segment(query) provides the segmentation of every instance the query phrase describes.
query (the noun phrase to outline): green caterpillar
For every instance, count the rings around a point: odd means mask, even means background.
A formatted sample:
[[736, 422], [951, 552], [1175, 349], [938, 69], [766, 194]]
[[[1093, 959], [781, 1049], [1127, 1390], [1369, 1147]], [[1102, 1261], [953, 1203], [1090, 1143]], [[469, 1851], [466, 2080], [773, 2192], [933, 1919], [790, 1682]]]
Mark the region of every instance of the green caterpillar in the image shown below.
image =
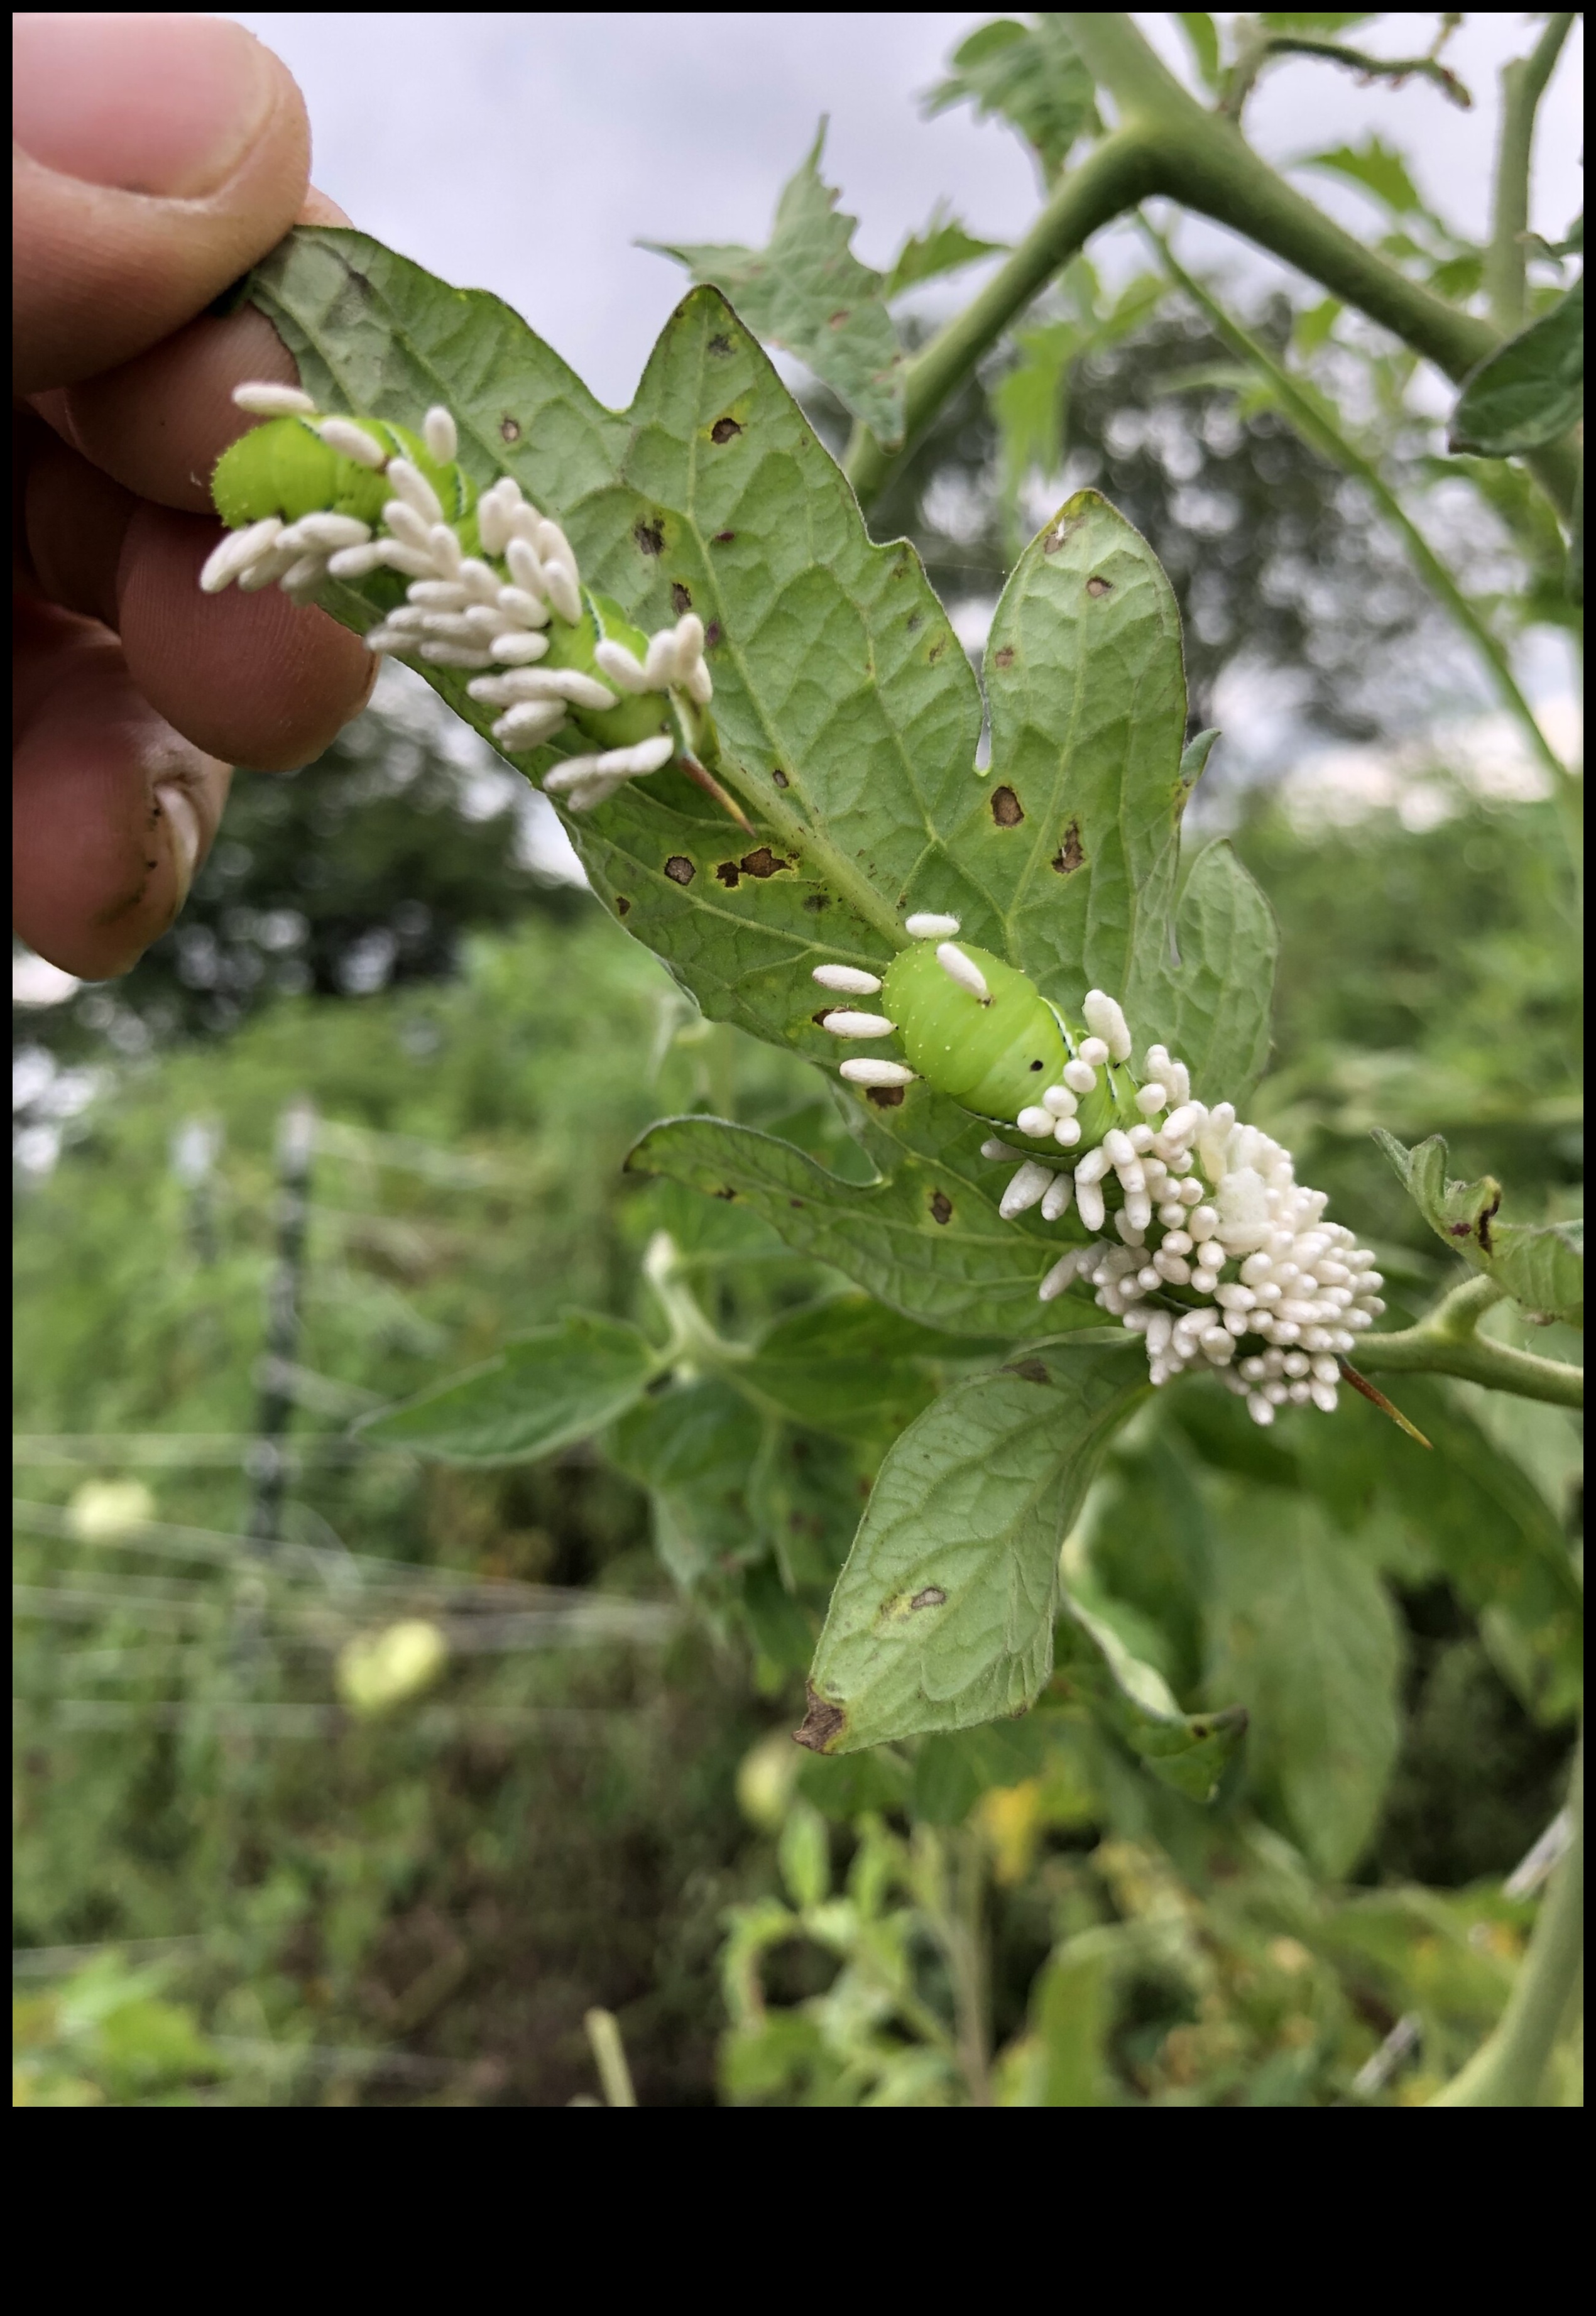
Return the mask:
[[625, 781], [677, 763], [747, 829], [745, 817], [712, 775], [717, 758], [703, 623], [691, 611], [649, 638], [612, 600], [584, 585], [573, 549], [558, 524], [530, 503], [508, 476], [480, 493], [458, 459], [458, 427], [446, 408], [429, 410], [419, 432], [381, 419], [324, 416], [299, 389], [257, 384], [236, 389], [235, 403], [264, 421], [225, 451], [213, 474], [212, 497], [228, 533], [207, 562], [200, 583], [212, 593], [236, 582], [245, 592], [274, 583], [306, 601], [329, 579], [365, 583], [384, 614], [365, 639], [372, 650], [477, 672], [470, 695], [503, 711], [492, 729], [495, 743], [510, 755], [531, 753], [570, 723], [593, 750], [556, 765], [543, 785], [579, 811], [602, 802]]
[[1238, 1123], [1234, 1105], [1194, 1102], [1186, 1068], [1161, 1045], [1149, 1045], [1138, 1072], [1124, 1010], [1104, 991], [1087, 992], [1077, 1018], [1003, 960], [958, 939], [958, 919], [920, 913], [905, 921], [909, 941], [883, 973], [833, 963], [813, 969], [822, 987], [856, 1000], [880, 998], [881, 1014], [841, 1006], [820, 1018], [836, 1037], [866, 1044], [896, 1039], [905, 1058], [862, 1055], [842, 1062], [842, 1075], [878, 1100], [896, 1101], [917, 1080], [1005, 1132], [982, 1143], [987, 1161], [1018, 1164], [999, 1202], [1004, 1219], [1039, 1207], [1044, 1222], [1062, 1222], [1075, 1208], [1075, 1241], [1045, 1273], [1038, 1295], [1048, 1302], [1079, 1282], [1093, 1289], [1097, 1305], [1146, 1339], [1151, 1379], [1157, 1385], [1194, 1363], [1217, 1370], [1260, 1424], [1272, 1421], [1276, 1405], [1299, 1400], [1333, 1410], [1342, 1357], [1381, 1309], [1373, 1256], [1342, 1226], [1324, 1222], [1324, 1195], [1297, 1185], [1290, 1154], [1258, 1129]]
[[899, 1087], [919, 1078], [985, 1120], [1086, 1154], [1118, 1127], [1152, 1143], [1149, 1116], [1187, 1099], [1186, 1073], [1165, 1056], [1166, 1073], [1181, 1088], [1178, 1100], [1161, 1081], [1140, 1089], [1128, 1067], [1132, 1044], [1119, 1002], [1099, 990], [1087, 994], [1079, 1022], [1042, 993], [1026, 975], [987, 951], [955, 940], [958, 920], [921, 913], [905, 921], [911, 941], [880, 976], [846, 966], [821, 966], [813, 976], [825, 987], [856, 996], [880, 995], [891, 1012], [880, 1015], [841, 1010], [824, 1015], [824, 1026], [839, 1037], [865, 1039], [897, 1036], [906, 1062], [864, 1057], [842, 1064], [843, 1076], [870, 1088]]

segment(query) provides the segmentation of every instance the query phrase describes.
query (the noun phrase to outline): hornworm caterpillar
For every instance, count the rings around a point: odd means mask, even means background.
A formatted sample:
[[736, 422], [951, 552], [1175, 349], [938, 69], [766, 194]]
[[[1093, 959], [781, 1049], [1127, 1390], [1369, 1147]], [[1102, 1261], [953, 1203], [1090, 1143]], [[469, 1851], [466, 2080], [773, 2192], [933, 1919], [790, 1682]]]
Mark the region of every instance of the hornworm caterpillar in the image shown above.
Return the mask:
[[297, 599], [308, 599], [328, 579], [372, 583], [385, 613], [365, 639], [371, 650], [480, 672], [467, 688], [474, 698], [502, 710], [492, 736], [508, 755], [531, 753], [569, 722], [593, 746], [548, 772], [543, 788], [580, 812], [604, 801], [625, 781], [676, 763], [752, 834], [749, 823], [709, 769], [717, 761], [703, 623], [691, 611], [649, 638], [608, 598], [584, 585], [573, 549], [558, 524], [531, 504], [508, 476], [480, 493], [458, 460], [458, 427], [446, 408], [430, 409], [419, 434], [381, 419], [323, 415], [299, 389], [261, 383], [237, 388], [235, 404], [264, 421], [224, 452], [214, 472], [211, 494], [229, 534], [210, 557], [200, 581], [206, 592], [279, 584]]
[[1039, 1206], [1044, 1221], [1062, 1222], [1074, 1204], [1087, 1241], [1070, 1246], [1042, 1279], [1039, 1298], [1049, 1302], [1079, 1282], [1094, 1288], [1096, 1304], [1145, 1339], [1155, 1386], [1192, 1365], [1215, 1368], [1262, 1425], [1288, 1401], [1334, 1411], [1343, 1356], [1383, 1308], [1374, 1256], [1344, 1226], [1324, 1222], [1325, 1194], [1297, 1185], [1290, 1154], [1259, 1129], [1238, 1123], [1234, 1105], [1194, 1102], [1187, 1069], [1161, 1045], [1147, 1046], [1139, 1072], [1124, 1010], [1108, 993], [1089, 991], [1075, 1015], [1042, 994], [1023, 973], [958, 938], [958, 918], [919, 913], [905, 921], [909, 941], [882, 975], [840, 963], [814, 968], [821, 986], [856, 1001], [880, 997], [885, 1012], [837, 1008], [821, 1018], [833, 1035], [863, 1043], [898, 1038], [905, 1060], [864, 1055], [841, 1063], [842, 1076], [867, 1090], [899, 1090], [918, 1079], [1031, 1148], [993, 1136], [981, 1145], [988, 1162], [1021, 1161], [1000, 1201], [1005, 1219]]

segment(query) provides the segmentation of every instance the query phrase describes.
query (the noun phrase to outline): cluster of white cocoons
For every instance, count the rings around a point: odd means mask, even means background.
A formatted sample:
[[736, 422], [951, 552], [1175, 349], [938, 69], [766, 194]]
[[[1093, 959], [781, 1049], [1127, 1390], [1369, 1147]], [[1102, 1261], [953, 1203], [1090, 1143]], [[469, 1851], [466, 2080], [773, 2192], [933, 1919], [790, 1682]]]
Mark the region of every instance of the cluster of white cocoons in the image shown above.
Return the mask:
[[[1101, 1237], [1067, 1252], [1042, 1281], [1040, 1299], [1052, 1300], [1079, 1280], [1092, 1288], [1097, 1305], [1146, 1341], [1151, 1382], [1159, 1386], [1188, 1369], [1215, 1368], [1260, 1425], [1272, 1423], [1276, 1408], [1289, 1403], [1335, 1411], [1341, 1358], [1384, 1310], [1375, 1256], [1343, 1225], [1324, 1221], [1325, 1194], [1297, 1184], [1291, 1154], [1261, 1129], [1238, 1122], [1232, 1104], [1208, 1108], [1190, 1099], [1188, 1073], [1160, 1047], [1147, 1052], [1148, 1082], [1137, 1097], [1148, 1125], [1110, 1134], [1074, 1171], [1074, 1196], [1090, 1229], [1102, 1228], [1101, 1178], [1112, 1168], [1124, 1193], [1113, 1223], [1118, 1244]], [[1065, 1212], [1069, 1195], [1052, 1194], [1053, 1212]], [[1250, 1338], [1264, 1348], [1237, 1356], [1240, 1344]]]
[[[235, 390], [234, 404], [257, 416], [303, 416], [334, 451], [383, 474], [393, 491], [378, 530], [351, 515], [317, 512], [290, 525], [273, 516], [227, 535], [202, 568], [201, 588], [214, 593], [235, 583], [245, 592], [276, 583], [297, 600], [308, 601], [326, 580], [356, 581], [382, 567], [406, 577], [406, 600], [366, 635], [368, 649], [441, 666], [484, 671], [467, 687], [472, 696], [504, 711], [491, 729], [495, 743], [512, 755], [539, 748], [561, 729], [572, 707], [600, 712], [618, 706], [620, 696], [681, 691], [700, 708], [713, 697], [702, 621], [691, 611], [651, 638], [641, 661], [617, 638], [602, 639], [593, 655], [607, 681], [576, 669], [541, 669], [551, 619], [575, 625], [584, 616], [576, 557], [560, 527], [526, 500], [514, 478], [504, 477], [479, 496], [476, 509], [484, 556], [467, 557], [434, 490], [412, 460], [392, 456], [351, 419], [319, 416], [310, 397], [296, 388], [253, 383]], [[676, 753], [676, 739], [664, 732], [632, 745], [566, 759], [546, 777], [544, 788], [578, 811], [601, 804], [625, 781], [662, 769]], [[458, 456], [458, 428], [451, 414], [441, 405], [428, 411], [421, 429], [431, 458], [445, 466]]]

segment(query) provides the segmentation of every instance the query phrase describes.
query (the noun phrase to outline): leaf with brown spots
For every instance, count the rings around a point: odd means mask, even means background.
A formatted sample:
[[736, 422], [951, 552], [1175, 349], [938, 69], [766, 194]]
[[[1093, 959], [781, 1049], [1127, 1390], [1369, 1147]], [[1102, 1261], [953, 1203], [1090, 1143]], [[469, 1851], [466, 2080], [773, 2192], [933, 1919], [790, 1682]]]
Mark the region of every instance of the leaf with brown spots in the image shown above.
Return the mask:
[[1148, 1390], [1139, 1358], [1119, 1348], [1077, 1347], [1042, 1353], [1043, 1386], [1004, 1373], [958, 1385], [938, 1399], [896, 1442], [878, 1474], [860, 1531], [834, 1591], [810, 1676], [812, 1697], [841, 1717], [825, 1747], [837, 1753], [931, 1733], [962, 1729], [1027, 1709], [1042, 1691], [1051, 1673], [1059, 1551], [1110, 1437]]

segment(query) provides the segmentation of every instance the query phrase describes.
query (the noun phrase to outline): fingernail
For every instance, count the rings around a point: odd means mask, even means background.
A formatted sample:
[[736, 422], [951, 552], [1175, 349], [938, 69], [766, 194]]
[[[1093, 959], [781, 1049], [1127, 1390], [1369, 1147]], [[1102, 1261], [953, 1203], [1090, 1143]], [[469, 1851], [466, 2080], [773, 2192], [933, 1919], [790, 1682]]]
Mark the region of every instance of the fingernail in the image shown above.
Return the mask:
[[195, 199], [214, 191], [230, 174], [265, 117], [276, 90], [268, 52], [236, 24], [204, 15], [32, 14], [13, 17], [13, 140], [34, 161], [81, 182], [146, 195]]
[[178, 908], [186, 901], [197, 864], [201, 841], [201, 824], [192, 799], [184, 788], [164, 782], [156, 786], [155, 793], [168, 828], [172, 859], [179, 890]]

